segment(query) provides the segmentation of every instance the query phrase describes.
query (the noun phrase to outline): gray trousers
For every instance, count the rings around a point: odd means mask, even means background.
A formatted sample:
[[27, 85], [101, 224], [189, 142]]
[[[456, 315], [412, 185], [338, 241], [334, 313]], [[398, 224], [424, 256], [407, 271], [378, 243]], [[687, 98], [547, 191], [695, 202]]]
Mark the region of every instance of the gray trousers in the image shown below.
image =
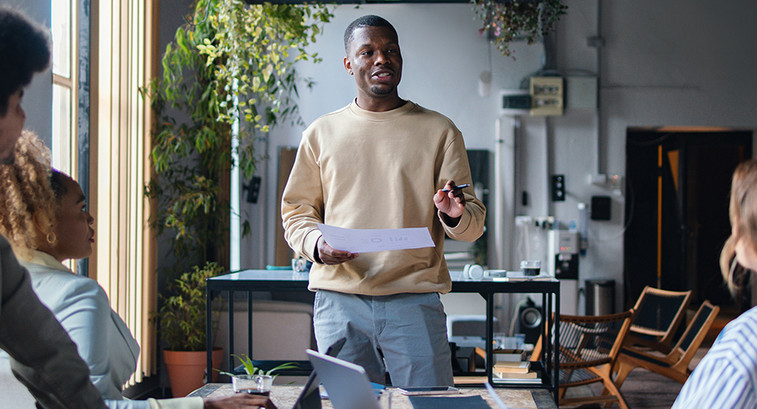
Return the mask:
[[316, 340], [320, 351], [325, 351], [332, 343], [345, 336], [347, 340], [338, 357], [364, 367], [371, 382], [385, 384], [385, 372], [389, 372], [392, 386], [453, 386], [451, 357], [446, 330], [446, 317], [438, 293], [410, 294], [401, 294], [386, 296], [365, 296], [320, 290], [316, 293], [314, 307], [314, 324]]

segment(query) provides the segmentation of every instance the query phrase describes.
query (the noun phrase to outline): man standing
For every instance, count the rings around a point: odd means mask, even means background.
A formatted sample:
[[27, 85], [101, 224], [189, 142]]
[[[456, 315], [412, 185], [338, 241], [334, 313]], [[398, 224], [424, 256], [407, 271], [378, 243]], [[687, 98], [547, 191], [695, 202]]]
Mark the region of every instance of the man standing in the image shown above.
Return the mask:
[[[314, 311], [315, 336], [321, 350], [343, 336], [348, 340], [338, 356], [364, 366], [372, 382], [384, 383], [386, 370], [395, 386], [452, 385], [451, 357], [446, 332], [446, 319], [439, 295], [451, 290], [451, 281], [443, 255], [444, 236], [467, 241], [475, 241], [483, 232], [485, 208], [474, 196], [472, 186], [454, 190], [455, 183], [471, 184], [470, 170], [461, 133], [448, 118], [399, 97], [397, 87], [401, 79], [402, 61], [397, 32], [389, 22], [378, 16], [362, 16], [348, 26], [344, 36], [346, 72], [355, 77], [357, 96], [350, 105], [316, 120], [304, 131], [295, 162], [282, 198], [282, 216], [286, 239], [294, 250], [315, 263], [311, 269], [309, 288], [316, 292]], [[360, 229], [427, 227], [436, 245], [432, 248], [355, 254], [330, 247], [318, 230], [317, 223]]]
[[[90, 381], [88, 367], [79, 356], [75, 345], [50, 311], [41, 304], [31, 287], [28, 274], [18, 263], [6, 239], [0, 235], [0, 348], [6, 351], [13, 359], [11, 363], [14, 374], [30, 391], [37, 401], [38, 406], [45, 408], [106, 408], [100, 394]], [[24, 86], [28, 85], [34, 72], [42, 71], [48, 66], [50, 54], [47, 34], [24, 16], [4, 6], [0, 6], [0, 108], [0, 164], [13, 163], [13, 148], [24, 126], [25, 116], [21, 103]], [[5, 196], [4, 192], [0, 192], [0, 200], [14, 200]]]

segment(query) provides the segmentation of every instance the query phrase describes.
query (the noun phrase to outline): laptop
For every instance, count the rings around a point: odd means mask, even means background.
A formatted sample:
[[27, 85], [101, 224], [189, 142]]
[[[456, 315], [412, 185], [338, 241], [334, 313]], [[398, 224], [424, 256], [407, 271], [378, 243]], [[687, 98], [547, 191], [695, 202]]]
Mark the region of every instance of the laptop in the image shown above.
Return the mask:
[[375, 392], [363, 367], [355, 364], [308, 349], [306, 351], [313, 366], [325, 388], [335, 409], [381, 409]]
[[[292, 409], [322, 409], [319, 387], [320, 382], [317, 375], [317, 371], [314, 369], [311, 373], [306, 382], [303, 389], [297, 399]], [[327, 349], [325, 355], [335, 357], [340, 352], [347, 339], [343, 337], [338, 340]]]

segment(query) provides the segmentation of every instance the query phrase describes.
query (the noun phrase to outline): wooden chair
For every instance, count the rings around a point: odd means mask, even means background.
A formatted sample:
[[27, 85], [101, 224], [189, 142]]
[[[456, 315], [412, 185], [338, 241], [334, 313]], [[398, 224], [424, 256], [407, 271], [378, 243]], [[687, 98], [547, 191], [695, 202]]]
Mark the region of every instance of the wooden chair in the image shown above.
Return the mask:
[[643, 290], [634, 307], [635, 312], [629, 332], [626, 338], [626, 345], [635, 345], [650, 348], [665, 353], [669, 352], [680, 325], [684, 320], [691, 297], [691, 291], [669, 291], [646, 286]]
[[[559, 378], [559, 406], [573, 406], [592, 403], [610, 403], [616, 400], [621, 409], [627, 409], [628, 406], [620, 391], [615, 385], [612, 379], [613, 368], [630, 325], [633, 309], [622, 313], [596, 316], [582, 316], [560, 315]], [[567, 388], [594, 383], [601, 382], [609, 395], [565, 398]], [[532, 355], [532, 361], [540, 356], [542, 341], [540, 336]]]
[[688, 326], [685, 332], [678, 342], [668, 354], [664, 356], [657, 355], [627, 346], [623, 348], [618, 358], [617, 375], [615, 379], [615, 384], [619, 389], [628, 375], [634, 369], [640, 367], [665, 376], [682, 384], [686, 381], [691, 371], [689, 364], [703, 341], [717, 316], [720, 308], [712, 305], [709, 301], [704, 301]]

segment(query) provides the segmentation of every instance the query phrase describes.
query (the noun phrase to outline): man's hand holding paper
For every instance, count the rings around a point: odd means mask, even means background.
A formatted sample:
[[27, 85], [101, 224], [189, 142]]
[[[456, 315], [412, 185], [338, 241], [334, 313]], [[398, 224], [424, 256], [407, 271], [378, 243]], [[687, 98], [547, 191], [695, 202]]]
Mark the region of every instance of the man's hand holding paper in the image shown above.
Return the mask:
[[[319, 252], [326, 253], [322, 249], [322, 245], [339, 250], [334, 250], [334, 257], [350, 259], [357, 257], [357, 253], [393, 250], [413, 249], [435, 246], [429, 232], [428, 228], [376, 229], [350, 229], [322, 224], [317, 224], [326, 243], [319, 243]], [[322, 259], [324, 263], [329, 264], [326, 260]], [[348, 254], [355, 256], [349, 258]]]
[[318, 240], [316, 248], [316, 253], [323, 264], [330, 265], [340, 264], [353, 259], [357, 258], [359, 254], [337, 249], [329, 245], [324, 235], [322, 235]]

